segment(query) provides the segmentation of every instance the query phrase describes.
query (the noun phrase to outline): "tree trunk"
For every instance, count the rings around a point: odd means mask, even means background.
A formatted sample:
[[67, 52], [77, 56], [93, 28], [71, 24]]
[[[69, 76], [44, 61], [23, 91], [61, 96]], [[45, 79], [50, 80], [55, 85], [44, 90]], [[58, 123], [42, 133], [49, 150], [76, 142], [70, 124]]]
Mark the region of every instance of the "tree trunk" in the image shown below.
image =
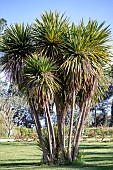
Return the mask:
[[86, 112], [88, 104], [86, 103], [88, 102], [87, 100], [85, 105], [83, 105], [83, 108], [80, 114], [80, 117], [78, 121], [79, 121], [77, 127], [78, 125], [77, 130], [75, 134], [73, 145], [74, 145], [73, 150], [73, 155], [72, 156], [73, 160], [76, 160], [77, 159], [78, 151], [79, 143], [81, 135], [83, 128], [85, 117]]
[[66, 143], [65, 136], [65, 119], [67, 114], [68, 108], [68, 97], [67, 95], [66, 100], [64, 104], [64, 108], [62, 112], [61, 125], [63, 134], [63, 138], [64, 150], [66, 146], [65, 141]]
[[44, 162], [46, 163], [50, 162], [50, 160], [46, 149], [45, 146], [44, 142], [42, 137], [41, 128], [40, 122], [38, 117], [35, 113], [34, 115], [34, 118], [37, 132], [39, 139], [40, 143], [42, 146], [42, 148], [44, 156]]
[[94, 119], [95, 127], [97, 127], [97, 121], [96, 110], [96, 106], [94, 106]]
[[58, 100], [56, 95], [55, 101], [56, 100], [55, 102], [56, 104], [57, 118], [58, 134], [60, 143], [61, 155], [61, 160], [64, 161], [65, 161], [65, 151], [64, 146], [63, 133], [62, 124], [61, 126], [62, 122], [61, 124], [62, 120], [60, 119], [62, 119], [62, 115], [60, 110], [59, 109], [59, 105]]
[[11, 136], [11, 129], [9, 127], [8, 132], [8, 138], [12, 137]]
[[113, 124], [113, 101], [112, 99], [111, 111], [111, 120], [110, 125], [112, 128]]
[[73, 122], [75, 107], [75, 90], [74, 88], [72, 99], [72, 107], [71, 114], [70, 125], [69, 132], [68, 145], [68, 160], [71, 161], [72, 161], [71, 148], [72, 137], [73, 127]]
[[41, 144], [44, 157], [44, 162], [47, 163], [50, 161], [49, 158], [47, 151], [45, 147], [45, 145], [42, 137], [41, 128], [40, 122], [34, 105], [33, 99], [29, 99], [28, 97], [29, 101], [30, 107], [33, 113], [35, 123], [36, 129], [39, 139], [40, 144]]
[[[48, 125], [50, 129], [50, 133], [53, 141], [53, 148], [51, 148], [52, 150], [52, 158], [53, 160], [56, 154], [56, 142], [54, 130], [51, 120], [49, 107], [47, 102], [46, 104], [46, 109], [48, 121]], [[52, 145], [52, 142], [51, 143]]]
[[51, 133], [49, 120], [48, 115], [46, 110], [46, 116], [47, 126], [48, 136], [49, 150], [48, 152], [50, 153], [50, 161], [52, 162], [53, 157], [52, 154], [52, 138]]
[[80, 117], [78, 121], [77, 130], [74, 137], [73, 147], [73, 151], [72, 154], [73, 160], [76, 160], [77, 159], [78, 151], [79, 144], [82, 131], [86, 115], [88, 112], [90, 108], [91, 101], [94, 95], [94, 93], [96, 89], [97, 84], [97, 80], [95, 76], [94, 78], [94, 82], [93, 83], [91, 91], [90, 89], [90, 94], [87, 94], [86, 92], [85, 102], [84, 102], [81, 110]]
[[57, 122], [58, 130], [58, 134], [60, 142], [61, 156], [61, 160], [64, 161], [65, 161], [65, 154], [64, 145], [63, 134], [63, 130], [61, 124], [61, 120], [60, 113], [57, 112]]

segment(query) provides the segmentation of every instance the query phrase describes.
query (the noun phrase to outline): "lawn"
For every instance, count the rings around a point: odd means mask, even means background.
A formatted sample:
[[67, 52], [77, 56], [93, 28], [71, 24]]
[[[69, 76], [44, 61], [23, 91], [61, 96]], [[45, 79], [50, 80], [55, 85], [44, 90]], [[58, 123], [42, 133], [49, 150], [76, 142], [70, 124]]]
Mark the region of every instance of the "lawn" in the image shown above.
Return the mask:
[[105, 143], [104, 142], [102, 143], [96, 142], [98, 143], [81, 143], [80, 149], [83, 153], [84, 157], [83, 156], [84, 161], [85, 162], [81, 165], [60, 166], [60, 167], [52, 165], [50, 166], [44, 165], [40, 165], [40, 161], [42, 158], [42, 154], [38, 147], [36, 143], [26, 142], [27, 143], [17, 142], [1, 142], [0, 145], [0, 170], [58, 170], [56, 169], [63, 170], [113, 170], [113, 142]]

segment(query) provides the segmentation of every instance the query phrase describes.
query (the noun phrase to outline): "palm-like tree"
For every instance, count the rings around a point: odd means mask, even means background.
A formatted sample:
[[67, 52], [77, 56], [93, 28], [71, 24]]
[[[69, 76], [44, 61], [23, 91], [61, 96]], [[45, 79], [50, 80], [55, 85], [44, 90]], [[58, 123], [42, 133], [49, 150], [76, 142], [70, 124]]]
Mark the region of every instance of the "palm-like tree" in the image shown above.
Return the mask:
[[[49, 101], [55, 99], [57, 111], [57, 121], [60, 143], [62, 157], [61, 161], [65, 160], [64, 131], [65, 117], [67, 112], [68, 106], [71, 105], [71, 118], [69, 131], [68, 150], [68, 160], [72, 161], [72, 160], [76, 159], [78, 152], [79, 141], [85, 118], [90, 107], [91, 103], [94, 98], [94, 93], [101, 92], [101, 87], [103, 87], [104, 69], [107, 64], [109, 64], [110, 46], [108, 45], [110, 33], [109, 26], [103, 29], [104, 23], [99, 25], [97, 21], [93, 21], [89, 20], [88, 24], [85, 26], [83, 21], [77, 26], [73, 23], [71, 27], [69, 27], [68, 19], [56, 12], [54, 13], [50, 11], [49, 13], [42, 14], [40, 22], [37, 18], [31, 29], [31, 27], [27, 25], [25, 28], [24, 24], [18, 24], [12, 25], [5, 30], [0, 47], [0, 51], [4, 53], [3, 57], [1, 59], [1, 64], [3, 65], [3, 69], [9, 76], [12, 82], [16, 83], [20, 89], [27, 93], [29, 103], [34, 116], [37, 131], [44, 155], [45, 162], [54, 161], [56, 148], [55, 137], [53, 127], [51, 122], [49, 108]], [[46, 113], [49, 144], [49, 151], [47, 151], [42, 137], [40, 123], [38, 113], [42, 114]], [[76, 102], [79, 105], [80, 111], [77, 127], [72, 146], [72, 131], [74, 110]]]
[[35, 24], [33, 26], [33, 30], [34, 40], [37, 50], [38, 53], [42, 52], [45, 56], [46, 53], [46, 56], [55, 60], [55, 61], [62, 62], [63, 48], [64, 43], [65, 43], [64, 39], [64, 35], [65, 35], [68, 29], [68, 18], [63, 15], [65, 14], [61, 15], [57, 12], [53, 12], [49, 11], [51, 12], [46, 12], [43, 14], [41, 16], [42, 21], [40, 21], [37, 19], [35, 20]]
[[1, 59], [1, 63], [3, 66], [3, 70], [8, 74], [10, 79], [15, 83], [19, 85], [20, 88], [21, 84], [22, 80], [23, 82], [24, 66], [24, 60], [30, 55], [34, 52], [34, 48], [31, 36], [31, 28], [28, 24], [25, 28], [24, 23], [20, 24], [15, 24], [14, 26], [12, 25], [6, 29], [2, 38], [1, 46], [0, 47], [0, 51], [3, 52], [3, 56]]
[[[73, 96], [72, 105], [73, 105], [72, 109], [70, 125], [69, 137], [68, 144], [68, 158], [69, 160], [76, 159], [76, 156], [78, 152], [78, 144], [83, 126], [85, 117], [90, 107], [91, 101], [93, 99], [95, 91], [97, 90], [98, 86], [98, 84], [102, 78], [103, 71], [103, 67], [104, 65], [109, 63], [109, 57], [110, 53], [109, 48], [111, 47], [106, 44], [109, 40], [110, 32], [109, 27], [107, 27], [103, 29], [104, 21], [103, 23], [99, 25], [97, 21], [93, 21], [89, 20], [88, 24], [85, 26], [83, 20], [77, 28], [73, 23], [72, 25], [68, 37], [67, 35], [67, 40], [65, 48], [65, 57], [64, 55], [65, 60], [63, 64], [62, 63], [62, 67], [66, 72], [68, 77], [68, 81], [69, 81], [72, 88], [72, 92], [71, 92]], [[76, 131], [75, 138], [73, 144], [73, 154], [72, 156], [71, 146], [72, 128], [73, 124], [74, 106], [76, 99], [75, 97], [79, 94], [79, 100], [80, 114]]]
[[[59, 80], [55, 75], [57, 71], [57, 67], [55, 66], [54, 62], [45, 56], [42, 56], [42, 54], [38, 54], [40, 55], [35, 55], [31, 57], [27, 60], [26, 61], [25, 73], [23, 86], [23, 90], [26, 91], [27, 88], [27, 94], [29, 94], [28, 99], [29, 97], [29, 101], [34, 114], [35, 122], [39, 138], [42, 145], [42, 147], [44, 155], [45, 162], [47, 162], [47, 153], [49, 153], [48, 156], [50, 156], [49, 161], [53, 161], [54, 158], [56, 153], [56, 144], [54, 131], [50, 116], [49, 105], [50, 100], [54, 100], [55, 93], [60, 89]], [[40, 114], [42, 115], [46, 114], [47, 123], [48, 135], [49, 141], [48, 139], [50, 151], [46, 151], [42, 137], [41, 132], [41, 128], [38, 115]]]
[[[35, 46], [36, 44], [37, 53], [42, 53], [42, 55], [46, 55], [49, 58], [55, 61], [59, 67], [63, 62], [63, 58], [64, 52], [63, 48], [65, 43], [65, 37], [68, 31], [68, 26], [69, 24], [68, 19], [64, 14], [62, 15], [59, 14], [61, 13], [49, 11], [51, 12], [45, 12], [45, 13], [41, 15], [41, 21], [40, 21], [37, 19], [36, 18], [35, 23], [33, 26], [33, 35]], [[66, 88], [64, 84], [63, 75], [61, 72], [61, 70], [59, 71], [58, 69], [57, 74], [57, 75], [61, 81], [62, 90], [61, 90], [58, 95], [57, 93], [55, 98], [56, 100], [57, 114], [58, 124], [58, 128], [60, 140], [60, 142], [62, 153], [64, 153], [64, 141], [63, 135], [62, 125], [65, 121], [63, 118], [61, 111], [61, 110], [65, 110], [66, 113], [66, 108], [68, 108], [63, 106], [65, 102], [65, 88]], [[64, 154], [62, 156], [64, 160]], [[62, 109], [62, 105], [63, 107], [65, 109]], [[63, 122], [62, 124], [62, 120], [64, 120]], [[62, 99], [63, 96], [63, 101]], [[67, 106], [67, 101], [66, 104]], [[62, 100], [59, 100], [60, 99]]]

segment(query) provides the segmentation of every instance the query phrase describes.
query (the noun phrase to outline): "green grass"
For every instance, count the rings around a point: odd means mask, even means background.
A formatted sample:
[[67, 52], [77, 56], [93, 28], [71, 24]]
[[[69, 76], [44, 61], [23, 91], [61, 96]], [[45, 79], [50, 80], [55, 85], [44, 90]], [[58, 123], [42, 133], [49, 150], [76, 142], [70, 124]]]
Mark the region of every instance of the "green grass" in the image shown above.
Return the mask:
[[84, 155], [83, 160], [84, 158], [85, 163], [81, 165], [59, 166], [61, 167], [54, 166], [40, 165], [40, 161], [42, 157], [42, 154], [38, 147], [36, 143], [26, 142], [27, 143], [17, 142], [1, 142], [0, 145], [0, 170], [58, 170], [56, 169], [63, 170], [113, 170], [113, 142], [105, 143], [81, 143], [80, 149], [83, 153]]

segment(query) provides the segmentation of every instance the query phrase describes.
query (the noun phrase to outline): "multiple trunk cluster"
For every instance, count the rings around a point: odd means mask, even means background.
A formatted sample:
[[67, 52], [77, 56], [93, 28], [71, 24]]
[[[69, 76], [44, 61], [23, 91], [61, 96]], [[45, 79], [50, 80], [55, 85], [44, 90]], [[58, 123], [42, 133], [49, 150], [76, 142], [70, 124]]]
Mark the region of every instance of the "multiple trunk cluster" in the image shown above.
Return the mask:
[[[83, 19], [77, 27], [73, 22], [70, 26], [68, 19], [59, 13], [49, 11], [51, 12], [45, 12], [41, 17], [41, 21], [36, 19], [34, 24], [31, 26], [27, 25], [26, 27], [22, 24], [18, 24], [12, 25], [5, 30], [0, 47], [0, 51], [4, 53], [0, 61], [4, 70], [8, 75], [13, 83], [17, 84], [20, 90], [26, 94], [34, 117], [37, 132], [42, 149], [45, 163], [55, 162], [76, 161], [78, 154], [78, 149], [81, 135], [84, 124], [85, 118], [94, 100], [98, 99], [102, 92], [105, 88], [107, 75], [106, 69], [111, 61], [108, 59], [110, 55], [110, 46], [108, 45], [109, 37], [111, 33], [109, 27], [110, 26], [103, 28], [104, 22], [99, 25], [97, 21], [93, 21], [89, 20], [85, 27]], [[53, 126], [50, 115], [49, 104], [51, 99], [56, 106], [57, 125]], [[47, 137], [43, 136], [38, 114], [46, 114], [47, 130]], [[69, 106], [71, 109], [70, 124], [68, 128], [68, 134], [65, 133], [65, 121]], [[76, 127], [74, 127], [73, 122], [76, 104], [79, 106], [79, 118]]]
[[[44, 143], [43, 137], [41, 132], [41, 128], [39, 120], [37, 116], [37, 112], [35, 109], [35, 105], [33, 102], [31, 107], [34, 115], [35, 121], [40, 143], [41, 143], [44, 156], [44, 160], [46, 163], [49, 162], [61, 162], [74, 161], [77, 159], [80, 139], [84, 124], [85, 118], [90, 108], [92, 99], [93, 99], [94, 92], [97, 87], [97, 80], [95, 80], [91, 90], [88, 95], [87, 94], [84, 102], [83, 102], [81, 107], [80, 110], [77, 126], [75, 128], [73, 125], [73, 121], [75, 108], [75, 104], [76, 98], [75, 91], [73, 91], [72, 101], [71, 115], [70, 122], [70, 126], [68, 127], [69, 131], [68, 134], [65, 134], [65, 120], [67, 112], [68, 107], [68, 103], [65, 102], [65, 105], [63, 110], [61, 112], [61, 108], [59, 111], [59, 103], [58, 99], [55, 100], [57, 100], [56, 104], [57, 116], [58, 139], [55, 135], [54, 128], [51, 121], [49, 108], [48, 104], [50, 103], [46, 103], [46, 113], [47, 125], [48, 139], [48, 143], [49, 147], [48, 149]], [[58, 155], [57, 151], [57, 147], [60, 147], [60, 155]], [[60, 146], [57, 145], [58, 141], [57, 141], [59, 138], [59, 144]], [[75, 132], [73, 135], [73, 131]]]

